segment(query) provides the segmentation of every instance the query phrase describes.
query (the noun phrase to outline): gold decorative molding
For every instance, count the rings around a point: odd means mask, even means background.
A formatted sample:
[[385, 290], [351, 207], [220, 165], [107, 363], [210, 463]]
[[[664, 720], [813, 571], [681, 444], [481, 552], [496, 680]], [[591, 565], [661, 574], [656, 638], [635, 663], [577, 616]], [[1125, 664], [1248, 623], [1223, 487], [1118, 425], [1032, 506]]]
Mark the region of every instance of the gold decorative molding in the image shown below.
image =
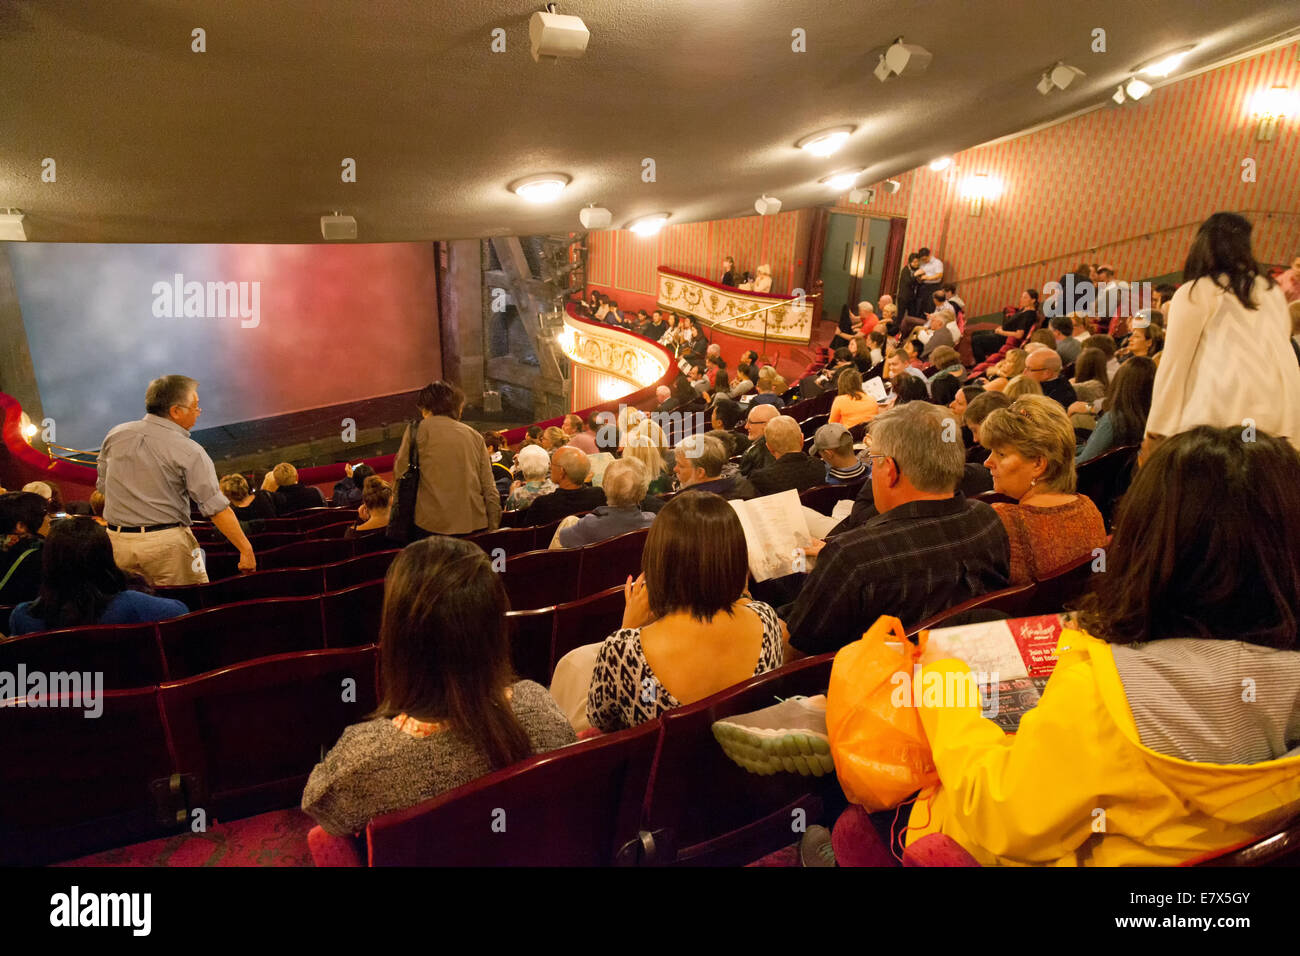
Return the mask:
[[813, 304], [810, 300], [793, 301], [793, 297], [775, 301], [770, 295], [754, 294], [719, 286], [704, 280], [697, 280], [661, 269], [658, 274], [658, 303], [665, 308], [691, 314], [710, 327], [731, 334], [752, 338], [804, 343], [810, 342], [813, 326]]
[[557, 337], [557, 343], [565, 355], [576, 364], [620, 379], [637, 389], [652, 385], [664, 376], [670, 368], [670, 359], [662, 348], [637, 335], [616, 327], [576, 320], [566, 312], [564, 316], [564, 327]]

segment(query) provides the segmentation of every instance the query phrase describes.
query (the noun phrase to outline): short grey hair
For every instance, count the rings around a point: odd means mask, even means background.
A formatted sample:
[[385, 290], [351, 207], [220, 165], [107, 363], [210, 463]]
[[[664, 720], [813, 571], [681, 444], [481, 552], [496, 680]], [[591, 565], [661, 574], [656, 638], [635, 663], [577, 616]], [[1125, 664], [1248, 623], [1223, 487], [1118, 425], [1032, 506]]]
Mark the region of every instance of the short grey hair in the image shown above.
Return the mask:
[[894, 459], [900, 472], [919, 491], [929, 493], [953, 493], [963, 476], [965, 467], [965, 449], [961, 439], [960, 424], [947, 408], [924, 402], [911, 402], [880, 414], [870, 425], [872, 454]]
[[548, 476], [550, 465], [550, 457], [547, 452], [538, 445], [530, 445], [523, 448], [517, 453], [516, 458], [522, 474], [526, 480], [534, 480]]
[[582, 485], [590, 472], [590, 464], [587, 454], [580, 449], [565, 446], [555, 450], [552, 457], [552, 462], [560, 467], [568, 479], [578, 485]]
[[721, 439], [705, 434], [694, 434], [683, 439], [674, 451], [679, 459], [684, 457], [691, 464], [692, 468], [702, 468], [709, 479], [719, 477], [728, 458], [727, 450]]
[[170, 408], [177, 405], [187, 405], [190, 395], [196, 390], [199, 383], [194, 379], [181, 375], [168, 375], [152, 380], [146, 391], [146, 411], [150, 414], [165, 418], [169, 416]]
[[627, 507], [639, 504], [646, 496], [649, 485], [649, 476], [645, 467], [640, 461], [634, 458], [620, 458], [610, 463], [604, 472], [602, 486], [608, 504], [613, 507]]
[[768, 422], [765, 433], [767, 447], [771, 452], [789, 453], [801, 451], [803, 447], [803, 435], [799, 425], [791, 416], [779, 415]]

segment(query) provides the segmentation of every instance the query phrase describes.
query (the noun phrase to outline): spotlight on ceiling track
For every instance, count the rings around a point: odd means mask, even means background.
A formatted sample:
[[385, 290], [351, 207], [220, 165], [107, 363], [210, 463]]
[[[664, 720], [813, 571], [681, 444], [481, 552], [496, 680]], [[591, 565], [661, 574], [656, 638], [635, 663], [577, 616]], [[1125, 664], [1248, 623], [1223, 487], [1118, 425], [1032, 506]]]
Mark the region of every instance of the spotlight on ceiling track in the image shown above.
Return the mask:
[[897, 180], [887, 179], [882, 185], [886, 192], [893, 194], [898, 193], [901, 188], [901, 182]]
[[842, 191], [852, 188], [864, 170], [858, 169], [840, 171], [829, 175], [819, 180], [821, 184], [838, 191]]
[[567, 175], [560, 173], [546, 173], [531, 176], [515, 181], [509, 185], [509, 189], [527, 201], [535, 203], [553, 202], [559, 196], [571, 180]]
[[659, 213], [641, 217], [633, 221], [627, 226], [628, 230], [641, 237], [648, 237], [653, 236], [660, 232], [670, 217], [670, 213]]
[[1123, 85], [1119, 85], [1110, 98], [1118, 105], [1122, 105], [1128, 100]]
[[21, 211], [13, 209], [7, 209], [4, 213], [0, 213], [0, 241], [26, 241], [27, 237], [24, 222], [25, 216]]
[[782, 204], [779, 199], [768, 197], [764, 194], [760, 199], [755, 202], [755, 209], [759, 215], [774, 215], [780, 212]]
[[556, 3], [547, 3], [545, 12], [533, 13], [528, 24], [532, 58], [538, 62], [544, 57], [553, 62], [557, 62], [559, 58], [577, 58], [584, 55], [590, 36], [590, 32], [580, 17], [556, 14]]
[[323, 238], [333, 241], [344, 240], [353, 240], [357, 238], [357, 224], [354, 217], [342, 215], [336, 211], [331, 215], [321, 217], [321, 230]]
[[1085, 75], [1083, 71], [1058, 61], [1054, 67], [1044, 73], [1036, 86], [1041, 95], [1047, 95], [1056, 89], [1066, 90], [1077, 77]]
[[1138, 69], [1139, 73], [1165, 78], [1177, 70], [1189, 53], [1196, 47], [1192, 44], [1166, 54], [1154, 61]]
[[1139, 100], [1147, 95], [1152, 89], [1151, 85], [1136, 77], [1134, 77], [1127, 82], [1123, 88], [1126, 95], [1132, 100]]
[[592, 204], [581, 210], [579, 216], [581, 224], [588, 230], [601, 230], [609, 228], [612, 218], [612, 212], [608, 209]]
[[900, 36], [881, 56], [873, 73], [883, 83], [892, 77], [923, 72], [929, 65], [933, 57], [929, 51], [917, 45], [904, 43]]
[[841, 126], [815, 133], [803, 138], [796, 143], [796, 147], [804, 150], [815, 156], [824, 157], [831, 155], [840, 149], [855, 130], [854, 126]]

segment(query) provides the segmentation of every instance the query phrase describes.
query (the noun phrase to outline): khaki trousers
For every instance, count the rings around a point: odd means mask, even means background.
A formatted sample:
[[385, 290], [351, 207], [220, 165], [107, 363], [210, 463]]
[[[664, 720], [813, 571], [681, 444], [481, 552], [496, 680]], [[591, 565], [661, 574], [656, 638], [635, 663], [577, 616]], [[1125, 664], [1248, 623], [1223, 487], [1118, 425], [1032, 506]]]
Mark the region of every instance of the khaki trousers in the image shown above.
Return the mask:
[[178, 527], [159, 531], [135, 533], [109, 531], [116, 563], [124, 571], [142, 574], [154, 586], [164, 586], [208, 583], [198, 541], [188, 527]]

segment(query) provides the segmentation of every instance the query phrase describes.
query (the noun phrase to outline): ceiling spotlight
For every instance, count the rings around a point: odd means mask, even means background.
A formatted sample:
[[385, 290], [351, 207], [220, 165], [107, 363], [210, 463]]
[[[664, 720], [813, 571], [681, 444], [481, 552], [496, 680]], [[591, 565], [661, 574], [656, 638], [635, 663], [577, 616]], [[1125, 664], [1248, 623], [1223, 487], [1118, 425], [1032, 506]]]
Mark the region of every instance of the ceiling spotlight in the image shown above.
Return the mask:
[[25, 216], [21, 211], [9, 209], [0, 215], [0, 240], [7, 241], [26, 241], [27, 237], [24, 222]]
[[883, 187], [889, 194], [897, 194], [901, 188], [901, 182], [893, 179], [888, 179], [883, 182]]
[[636, 235], [643, 237], [647, 237], [655, 235], [664, 227], [670, 214], [666, 213], [660, 213], [642, 217], [629, 224], [627, 228]]
[[876, 193], [875, 188], [855, 188], [850, 191], [848, 197], [848, 203], [855, 205], [860, 205], [871, 204], [874, 200]]
[[1041, 77], [1037, 85], [1037, 90], [1043, 95], [1047, 95], [1053, 90], [1053, 85], [1050, 76], [1045, 72]]
[[780, 212], [782, 204], [779, 199], [768, 197], [764, 194], [755, 204], [755, 208], [759, 215], [774, 215]]
[[511, 183], [508, 188], [527, 201], [537, 203], [549, 202], [555, 200], [571, 180], [567, 175], [559, 173], [548, 173], [531, 176]]
[[807, 151], [813, 155], [820, 157], [826, 157], [839, 150], [855, 130], [854, 126], [842, 126], [812, 134], [803, 138], [796, 143], [796, 147]]
[[581, 224], [588, 230], [600, 230], [607, 229], [612, 221], [612, 214], [608, 209], [592, 204], [581, 210], [579, 216]]
[[322, 236], [327, 240], [353, 240], [357, 238], [357, 224], [354, 217], [341, 215], [336, 211], [332, 215], [322, 216], [320, 221]]
[[943, 156], [929, 163], [929, 169], [936, 172], [941, 171], [949, 167], [952, 163], [952, 158], [948, 156]]
[[529, 34], [532, 56], [535, 62], [546, 56], [553, 61], [561, 57], [576, 58], [584, 55], [590, 36], [590, 32], [580, 17], [554, 13], [555, 3], [547, 4], [548, 12], [533, 13], [529, 22]]
[[864, 170], [860, 169], [841, 171], [824, 177], [818, 182], [838, 191], [843, 191], [852, 188]]
[[1152, 89], [1151, 85], [1136, 77], [1134, 77], [1123, 86], [1124, 91], [1129, 98], [1136, 101], [1147, 95]]
[[1163, 56], [1159, 59], [1139, 69], [1138, 72], [1163, 78], [1168, 76], [1178, 68], [1189, 53], [1194, 49], [1196, 45], [1189, 45]]
[[1116, 104], [1121, 105], [1125, 103], [1127, 98], [1124, 89], [1123, 85], [1119, 85], [1116, 89], [1111, 98]]
[[904, 43], [900, 36], [883, 54], [873, 72], [882, 83], [895, 75], [914, 74], [925, 71], [934, 56], [927, 50], [917, 45]]
[[1047, 95], [1055, 89], [1063, 90], [1069, 87], [1076, 77], [1085, 75], [1083, 71], [1058, 61], [1054, 67], [1043, 74], [1036, 86], [1041, 95]]

